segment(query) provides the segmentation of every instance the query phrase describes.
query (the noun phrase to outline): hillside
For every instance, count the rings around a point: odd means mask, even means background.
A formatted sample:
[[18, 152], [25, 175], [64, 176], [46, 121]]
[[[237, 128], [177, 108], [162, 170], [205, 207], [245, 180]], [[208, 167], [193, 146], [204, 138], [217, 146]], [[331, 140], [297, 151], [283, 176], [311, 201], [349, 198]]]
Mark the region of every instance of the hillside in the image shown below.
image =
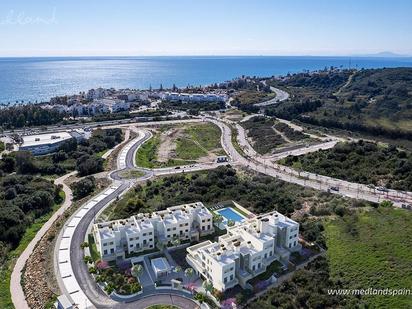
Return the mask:
[[292, 94], [291, 100], [277, 106], [267, 109], [267, 114], [290, 119], [296, 119], [308, 123], [333, 128], [343, 129], [394, 138], [412, 139], [412, 68], [386, 68], [382, 69], [371, 69], [355, 71], [346, 70], [340, 71], [332, 70], [313, 73], [301, 73], [290, 76], [281, 81], [272, 81], [272, 85], [282, 87]]

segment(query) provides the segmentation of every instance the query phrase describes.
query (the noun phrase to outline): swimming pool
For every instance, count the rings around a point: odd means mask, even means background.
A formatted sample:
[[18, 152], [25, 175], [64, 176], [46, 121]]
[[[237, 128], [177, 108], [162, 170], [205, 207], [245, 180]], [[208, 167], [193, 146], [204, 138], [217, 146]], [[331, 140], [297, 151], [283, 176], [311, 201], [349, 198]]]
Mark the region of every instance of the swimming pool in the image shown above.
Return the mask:
[[228, 207], [221, 209], [216, 211], [216, 212], [224, 217], [227, 221], [232, 220], [235, 222], [240, 222], [244, 220], [246, 218], [240, 214], [230, 207]]

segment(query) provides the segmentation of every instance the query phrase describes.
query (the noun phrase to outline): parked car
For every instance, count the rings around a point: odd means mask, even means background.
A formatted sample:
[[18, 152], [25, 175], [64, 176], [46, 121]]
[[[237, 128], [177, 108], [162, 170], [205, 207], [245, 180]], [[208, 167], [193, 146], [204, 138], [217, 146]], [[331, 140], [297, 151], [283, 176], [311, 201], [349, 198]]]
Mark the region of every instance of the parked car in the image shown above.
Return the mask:
[[412, 210], [412, 205], [408, 204], [403, 204], [401, 205], [403, 209], [405, 209]]
[[329, 188], [329, 190], [334, 191], [340, 192], [339, 191], [339, 187], [335, 186], [333, 186]]
[[379, 191], [383, 192], [387, 192], [390, 191], [386, 188], [382, 186], [375, 188]]

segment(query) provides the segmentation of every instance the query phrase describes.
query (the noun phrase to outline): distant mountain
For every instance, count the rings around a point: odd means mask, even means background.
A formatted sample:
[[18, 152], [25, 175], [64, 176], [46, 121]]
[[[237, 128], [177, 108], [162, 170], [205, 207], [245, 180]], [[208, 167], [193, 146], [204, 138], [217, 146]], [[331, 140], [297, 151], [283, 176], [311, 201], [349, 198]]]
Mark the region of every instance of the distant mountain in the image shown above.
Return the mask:
[[412, 68], [403, 68], [369, 69], [355, 71], [348, 70], [336, 72], [302, 73], [294, 75], [283, 81], [274, 81], [274, 86], [280, 86], [291, 94], [291, 100], [268, 109], [268, 113], [280, 118], [295, 119], [312, 124], [360, 132], [392, 138], [400, 138], [412, 140]]
[[388, 51], [384, 51], [382, 52], [371, 54], [358, 54], [353, 56], [364, 57], [381, 57], [390, 58], [407, 57], [412, 57], [411, 55], [401, 54], [396, 53]]

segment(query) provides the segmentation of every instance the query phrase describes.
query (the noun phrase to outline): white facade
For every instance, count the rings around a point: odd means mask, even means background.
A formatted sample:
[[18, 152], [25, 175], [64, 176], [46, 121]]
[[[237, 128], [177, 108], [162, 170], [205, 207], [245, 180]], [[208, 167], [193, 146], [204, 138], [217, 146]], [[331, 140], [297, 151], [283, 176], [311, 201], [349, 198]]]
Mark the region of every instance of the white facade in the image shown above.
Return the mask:
[[112, 260], [118, 257], [124, 258], [125, 253], [139, 252], [155, 248], [156, 241], [164, 243], [167, 243], [175, 239], [186, 240], [191, 240], [198, 239], [200, 235], [205, 235], [214, 232], [212, 217], [214, 217], [202, 203], [198, 203], [186, 204], [167, 208], [166, 210], [155, 212], [148, 214], [138, 214], [127, 219], [112, 221], [93, 225], [93, 232], [98, 250], [104, 260]]
[[42, 155], [50, 153], [55, 151], [66, 141], [73, 138], [79, 140], [90, 137], [90, 135], [81, 130], [70, 132], [59, 132], [53, 133], [32, 135], [22, 136], [23, 143], [19, 147], [19, 151], [28, 151], [35, 155]]
[[227, 101], [227, 96], [222, 94], [215, 94], [211, 93], [207, 94], [200, 93], [196, 94], [182, 93], [170, 92], [166, 92], [161, 95], [162, 100], [174, 101], [193, 102], [223, 102]]
[[107, 89], [99, 88], [95, 89], [90, 89], [87, 93], [86, 98], [91, 100], [96, 99], [100, 99], [105, 97], [109, 95], [110, 93], [111, 92]]
[[287, 262], [291, 252], [300, 250], [301, 246], [298, 241], [299, 228], [299, 224], [277, 212], [273, 212], [268, 214], [249, 219], [232, 227], [227, 227], [227, 234], [219, 237], [218, 242], [206, 241], [187, 248], [188, 254], [186, 258], [187, 262], [204, 278], [212, 283], [215, 288], [221, 291], [231, 288], [239, 283], [244, 289], [247, 285], [247, 281], [264, 272], [271, 263], [277, 260]]

